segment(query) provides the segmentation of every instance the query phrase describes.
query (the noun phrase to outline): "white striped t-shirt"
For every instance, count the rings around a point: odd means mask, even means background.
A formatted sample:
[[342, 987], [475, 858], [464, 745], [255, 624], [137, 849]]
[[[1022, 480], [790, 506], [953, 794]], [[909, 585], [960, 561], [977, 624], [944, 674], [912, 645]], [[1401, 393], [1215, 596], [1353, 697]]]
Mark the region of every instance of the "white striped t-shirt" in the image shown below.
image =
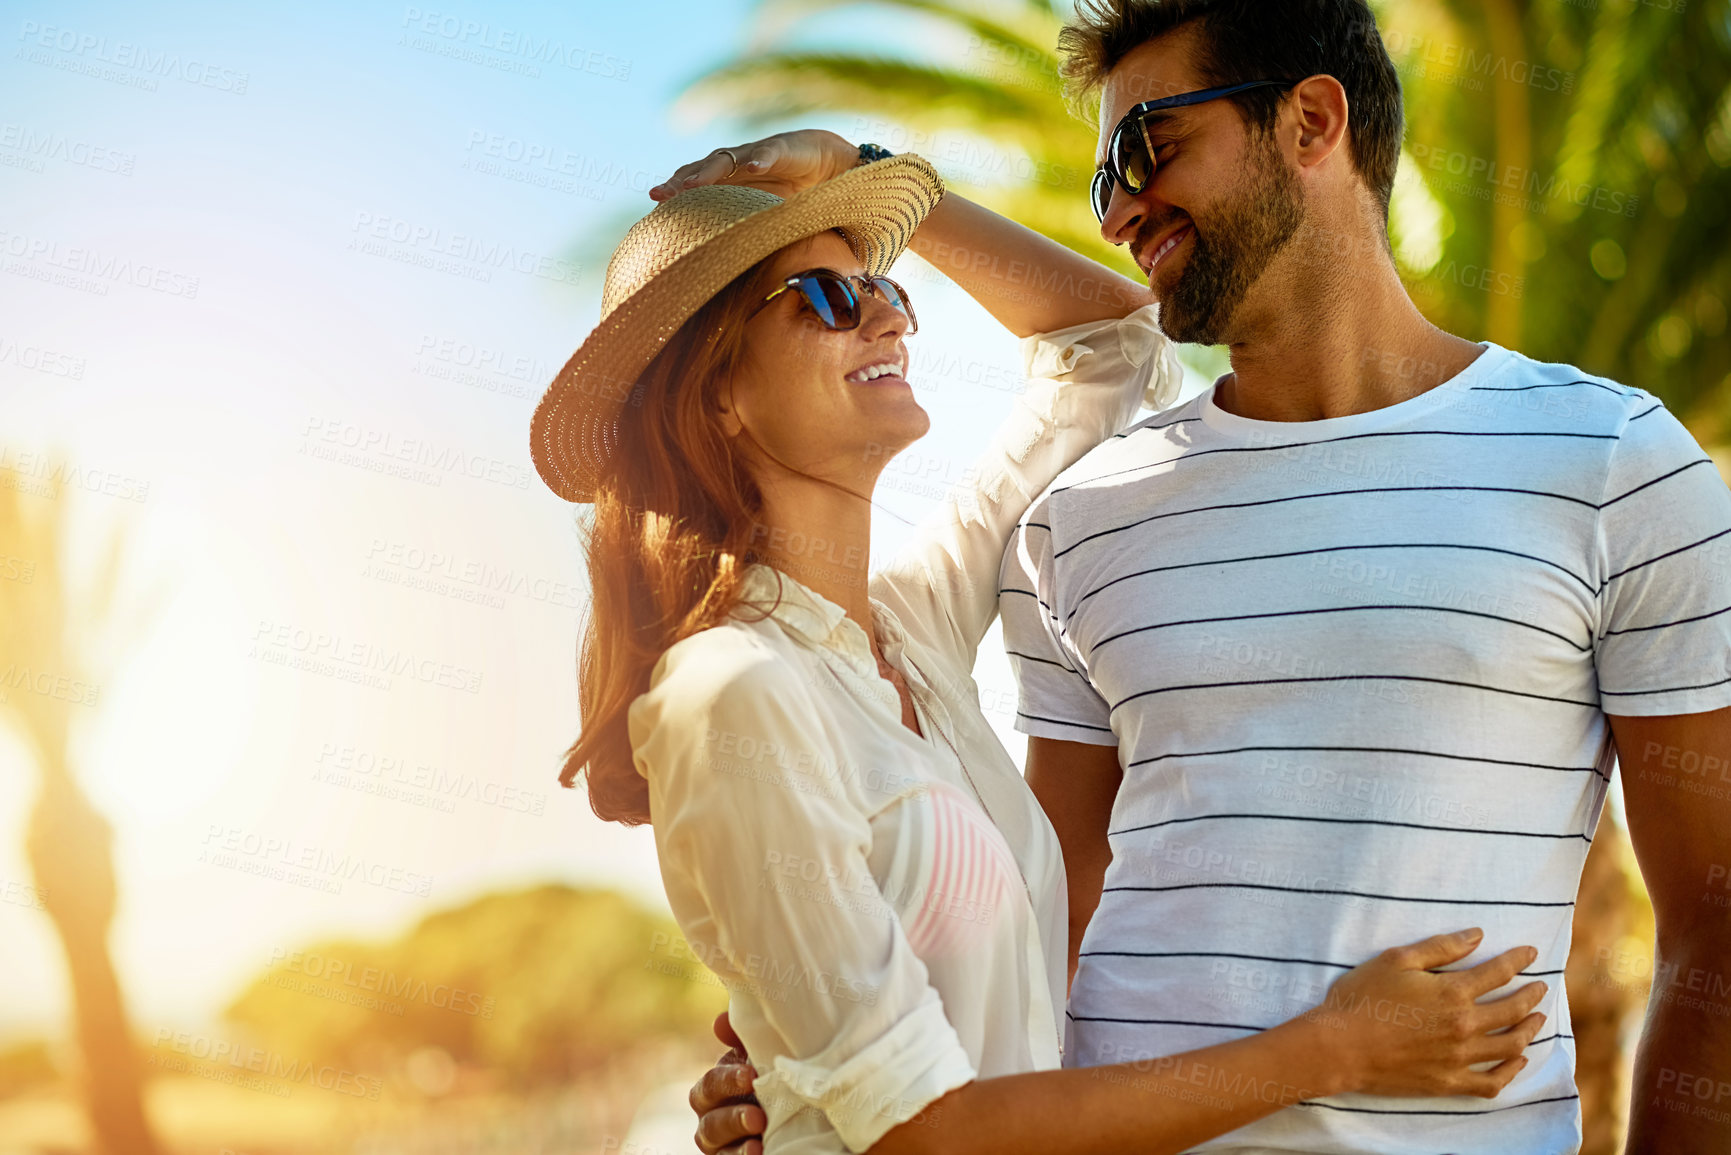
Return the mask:
[[1302, 423], [1256, 421], [1222, 411], [1207, 394], [1120, 432], [1059, 476], [1023, 518], [1005, 558], [999, 605], [1021, 692], [1017, 729], [1032, 735], [1118, 746], [1124, 777], [1109, 823], [1113, 857], [1071, 992], [1065, 1065], [1086, 1066], [1161, 1056], [1231, 1040], [1278, 1023], [1320, 1001], [1334, 978], [1385, 948], [1477, 924], [1487, 935], [1467, 966], [1524, 943], [1542, 952], [1518, 983], [1545, 976], [1547, 1025], [1527, 1052], [1531, 1063], [1496, 1100], [1341, 1096], [1294, 1107], [1201, 1146], [1210, 1151], [1559, 1152], [1580, 1141], [1572, 1037], [1562, 978], [1579, 875], [1615, 763], [1606, 716], [1696, 713], [1731, 705], [1731, 493], [1700, 446], [1651, 394], [1489, 344], [1463, 373], [1409, 400], [1367, 413]]

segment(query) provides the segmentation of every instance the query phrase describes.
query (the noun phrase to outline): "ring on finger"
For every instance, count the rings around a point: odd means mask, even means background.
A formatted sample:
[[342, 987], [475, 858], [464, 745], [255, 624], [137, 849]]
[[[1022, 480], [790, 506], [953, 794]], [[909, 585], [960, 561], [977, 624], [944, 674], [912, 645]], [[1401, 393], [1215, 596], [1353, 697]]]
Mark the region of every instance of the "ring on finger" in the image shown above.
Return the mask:
[[729, 172], [719, 179], [726, 180], [730, 178], [737, 170], [739, 163], [736, 155], [731, 149], [723, 148], [715, 150], [718, 153], [724, 153], [729, 157], [732, 167]]

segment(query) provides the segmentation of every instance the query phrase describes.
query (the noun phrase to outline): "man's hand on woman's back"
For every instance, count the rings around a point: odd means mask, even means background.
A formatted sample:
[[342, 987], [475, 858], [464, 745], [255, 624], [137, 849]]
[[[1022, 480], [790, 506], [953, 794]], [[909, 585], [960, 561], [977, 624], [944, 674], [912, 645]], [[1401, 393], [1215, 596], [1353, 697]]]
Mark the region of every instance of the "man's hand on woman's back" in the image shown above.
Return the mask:
[[749, 1063], [743, 1043], [732, 1029], [727, 1013], [723, 1012], [715, 1021], [714, 1033], [729, 1048], [692, 1088], [689, 1102], [700, 1119], [694, 1140], [704, 1155], [762, 1155], [762, 1134], [767, 1125], [767, 1117], [751, 1090], [757, 1072]]

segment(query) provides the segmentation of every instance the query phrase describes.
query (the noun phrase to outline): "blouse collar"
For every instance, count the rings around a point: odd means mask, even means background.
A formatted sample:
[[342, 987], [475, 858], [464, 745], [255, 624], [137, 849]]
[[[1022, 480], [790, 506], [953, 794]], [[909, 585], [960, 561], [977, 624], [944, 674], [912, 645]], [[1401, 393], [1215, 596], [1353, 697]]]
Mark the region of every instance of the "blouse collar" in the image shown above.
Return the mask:
[[[845, 613], [845, 609], [790, 575], [763, 563], [753, 563], [746, 568], [741, 589], [742, 598], [756, 608], [770, 611], [768, 615], [793, 634], [811, 644], [840, 654], [874, 679], [878, 677], [877, 664], [864, 629]], [[900, 623], [888, 607], [873, 597], [869, 599], [879, 643], [887, 661], [898, 664], [905, 635]]]

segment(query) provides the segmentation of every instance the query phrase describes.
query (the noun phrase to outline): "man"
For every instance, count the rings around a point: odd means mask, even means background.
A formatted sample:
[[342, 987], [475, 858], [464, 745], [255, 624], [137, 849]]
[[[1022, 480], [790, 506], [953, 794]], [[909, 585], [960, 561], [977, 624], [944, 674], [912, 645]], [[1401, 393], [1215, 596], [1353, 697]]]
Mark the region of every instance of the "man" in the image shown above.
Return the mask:
[[[1731, 1147], [1731, 1031], [1723, 1026], [1731, 921], [1713, 890], [1731, 851], [1731, 498], [1707, 456], [1657, 400], [1642, 390], [1448, 334], [1427, 323], [1404, 291], [1387, 245], [1387, 214], [1402, 130], [1399, 81], [1361, 0], [1098, 2], [1084, 5], [1059, 42], [1072, 91], [1100, 93], [1100, 161], [1123, 161], [1101, 181], [1102, 234], [1137, 258], [1173, 339], [1229, 345], [1233, 371], [1197, 400], [1134, 425], [1072, 466], [1028, 512], [1005, 559], [1000, 611], [1022, 692], [1017, 727], [1030, 736], [1027, 775], [1063, 842], [1070, 889], [1072, 972], [1066, 1066], [1121, 1062], [1231, 1040], [1315, 1004], [1334, 976], [1393, 944], [1460, 923], [1485, 926], [1484, 953], [1533, 942], [1542, 953], [1519, 981], [1548, 977], [1550, 1028], [1531, 1045], [1529, 1066], [1495, 1101], [1348, 1098], [1304, 1103], [1200, 1147], [1208, 1151], [1556, 1152], [1579, 1146], [1580, 1122], [1563, 974], [1580, 871], [1615, 764], [1621, 764], [1631, 838], [1657, 912], [1659, 975], [1636, 1061], [1629, 1150], [1671, 1153]], [[1129, 117], [1144, 101], [1203, 94]], [[1211, 99], [1214, 88], [1279, 81]]]
[[[1731, 499], [1706, 454], [1648, 393], [1462, 339], [1430, 326], [1404, 292], [1384, 238], [1402, 125], [1398, 81], [1364, 5], [1344, 0], [1289, 4], [1181, 2], [1088, 8], [1061, 39], [1071, 84], [1100, 90], [1102, 141], [1138, 102], [1250, 81], [1301, 79], [1148, 115], [1154, 174], [1135, 195], [1114, 181], [1101, 229], [1146, 271], [1173, 339], [1230, 346], [1233, 371], [1193, 403], [1148, 419], [1082, 459], [1032, 507], [1006, 560], [1000, 610], [1023, 694], [1018, 727], [1030, 735], [1028, 776], [1066, 846], [1075, 965], [1066, 1063], [1085, 1065], [1177, 1052], [1267, 1026], [1318, 996], [1332, 976], [1415, 930], [1451, 920], [1483, 922], [1486, 951], [1532, 941], [1543, 953], [1524, 977], [1562, 974], [1582, 862], [1619, 752], [1632, 839], [1658, 911], [1661, 963], [1718, 975], [1731, 951], [1724, 909], [1702, 901], [1727, 848], [1725, 799], [1683, 789], [1661, 762], [1731, 756]], [[1530, 1067], [1493, 1103], [1375, 1100], [1309, 1103], [1205, 1145], [1204, 1150], [1563, 1151], [1580, 1142], [1564, 986], [1552, 978], [1551, 1030], [1529, 1049]], [[1731, 1079], [1731, 1035], [1710, 1015], [1658, 999], [1641, 1045], [1632, 1115], [1633, 1150], [1722, 1149], [1731, 1132], [1675, 1095], [1678, 1074]]]

